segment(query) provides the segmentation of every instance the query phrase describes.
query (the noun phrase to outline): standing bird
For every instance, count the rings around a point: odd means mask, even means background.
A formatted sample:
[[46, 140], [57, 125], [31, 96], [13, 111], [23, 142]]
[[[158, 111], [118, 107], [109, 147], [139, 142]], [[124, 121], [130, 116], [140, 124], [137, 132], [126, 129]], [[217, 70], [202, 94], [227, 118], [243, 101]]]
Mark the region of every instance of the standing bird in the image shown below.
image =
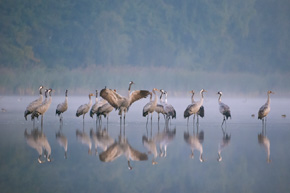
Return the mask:
[[[51, 94], [52, 90], [51, 88], [47, 90], [46, 89], [45, 94], [46, 98], [43, 103], [36, 108], [33, 112], [31, 116], [31, 118], [33, 121], [36, 116], [38, 118], [39, 115], [41, 115], [41, 124], [43, 124], [43, 117], [45, 113], [49, 108], [51, 104], [52, 100]], [[49, 95], [49, 99], [47, 99], [47, 95]]]
[[159, 124], [160, 116], [159, 114], [161, 114], [159, 113], [163, 114], [165, 120], [165, 115], [164, 106], [162, 98], [163, 94], [160, 89], [161, 94], [160, 97], [160, 103], [156, 105], [155, 112], [157, 112], [158, 116], [158, 122]]
[[96, 96], [95, 100], [95, 104], [93, 105], [92, 106], [90, 112], [90, 117], [94, 118], [93, 117], [93, 115], [96, 113], [98, 108], [100, 107], [101, 103], [102, 103], [106, 102], [104, 100], [100, 101], [98, 99], [98, 90], [96, 90], [96, 95], [94, 96]]
[[[149, 116], [150, 113], [151, 115], [151, 124], [152, 122], [152, 115], [155, 110], [155, 109], [157, 105], [157, 97], [158, 99], [156, 92], [154, 91], [159, 91], [158, 89], [154, 88], [153, 88], [152, 92], [153, 92], [155, 96], [154, 101], [150, 100], [150, 102], [149, 102], [144, 106], [143, 111], [143, 117], [147, 116], [147, 120], [146, 125], [147, 127]], [[151, 100], [152, 98], [152, 93], [150, 98]]]
[[25, 111], [24, 114], [25, 119], [27, 120], [27, 115], [31, 114], [40, 104], [41, 106], [41, 104], [43, 100], [42, 89], [45, 87], [41, 86], [39, 88], [39, 98], [33, 101], [27, 106]]
[[221, 126], [223, 126], [223, 125], [227, 118], [228, 120], [229, 116], [231, 119], [231, 116], [230, 107], [227, 105], [221, 102], [221, 100], [222, 92], [220, 91], [216, 94], [219, 94], [218, 102], [219, 104], [219, 110], [220, 112], [223, 116], [223, 121]]
[[56, 113], [60, 118], [60, 122], [62, 122], [62, 113], [64, 113], [68, 108], [68, 99], [67, 95], [68, 91], [67, 89], [65, 92], [65, 101], [62, 103], [58, 104], [56, 109]]
[[270, 94], [274, 94], [274, 92], [270, 91], [267, 92], [268, 97], [266, 102], [259, 110], [258, 115], [258, 119], [261, 119], [264, 126], [264, 124], [265, 120], [263, 120], [267, 118], [266, 117], [270, 111]]
[[99, 116], [101, 121], [101, 115], [103, 115], [106, 119], [107, 117], [107, 122], [108, 124], [108, 120], [110, 112], [115, 108], [113, 107], [105, 100], [102, 100], [105, 102], [100, 105], [102, 106], [99, 106], [96, 113], [98, 118]]
[[[184, 112], [184, 118], [188, 118], [187, 123], [188, 126], [189, 116], [191, 116], [193, 114], [194, 114], [194, 118], [195, 120], [195, 116], [199, 111], [200, 109], [203, 104], [203, 100], [204, 100], [203, 96], [203, 92], [206, 92], [206, 90], [202, 89], [200, 92], [201, 99], [199, 100], [201, 101], [198, 101], [192, 104], [188, 105], [188, 106]], [[198, 123], [198, 115], [197, 117], [197, 125]]]
[[165, 99], [164, 103], [163, 107], [164, 105], [164, 109], [166, 117], [166, 121], [169, 121], [171, 117], [172, 119], [175, 118], [176, 118], [176, 112], [173, 106], [172, 105], [167, 103], [167, 92], [161, 89], [160, 91], [165, 95]]
[[92, 98], [93, 94], [91, 93], [87, 96], [89, 96], [89, 102], [88, 104], [84, 104], [80, 106], [77, 110], [76, 115], [78, 117], [81, 115], [83, 115], [83, 122], [84, 120], [85, 114], [88, 112], [92, 104], [91, 96]]
[[[203, 118], [204, 116], [204, 106], [202, 105], [197, 113], [197, 115]], [[193, 90], [189, 92], [193, 93], [192, 94], [191, 100], [192, 104], [195, 103], [194, 97], [195, 91]]]
[[119, 110], [120, 120], [121, 122], [122, 120], [122, 115], [123, 115], [124, 123], [125, 125], [125, 117], [128, 110], [131, 105], [136, 101], [141, 99], [142, 98], [146, 98], [149, 94], [150, 92], [146, 90], [137, 90], [130, 93], [132, 83], [133, 85], [134, 83], [132, 80], [129, 84], [128, 93], [127, 97], [123, 97], [113, 90], [105, 88], [101, 90], [100, 95], [103, 98], [108, 101], [110, 105]]

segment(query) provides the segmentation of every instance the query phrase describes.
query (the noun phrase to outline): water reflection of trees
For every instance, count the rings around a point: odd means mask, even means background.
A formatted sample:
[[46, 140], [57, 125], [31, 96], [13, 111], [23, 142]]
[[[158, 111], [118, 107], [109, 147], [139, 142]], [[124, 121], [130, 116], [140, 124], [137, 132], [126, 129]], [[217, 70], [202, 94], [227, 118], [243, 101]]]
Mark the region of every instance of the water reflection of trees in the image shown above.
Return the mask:
[[204, 140], [204, 131], [199, 131], [199, 126], [197, 123], [197, 129], [195, 133], [195, 128], [194, 126], [192, 130], [193, 132], [192, 136], [189, 131], [188, 126], [186, 132], [184, 132], [184, 141], [189, 145], [191, 149], [191, 153], [190, 156], [193, 160], [194, 156], [194, 150], [195, 150], [199, 151], [200, 155], [199, 158], [200, 162], [204, 162], [205, 161], [203, 157], [203, 146], [202, 144]]
[[[44, 163], [45, 161], [45, 159], [49, 162], [51, 161], [51, 148], [46, 136], [43, 131], [43, 127], [42, 126], [40, 131], [38, 128], [38, 127], [34, 128], [33, 128], [30, 133], [25, 128], [24, 136], [28, 145], [32, 148], [36, 150], [38, 153], [38, 162], [40, 163]], [[44, 159], [42, 157], [46, 158]]]
[[99, 155], [99, 159], [103, 162], [110, 162], [114, 161], [119, 157], [123, 155], [126, 157], [128, 166], [128, 169], [132, 170], [132, 167], [130, 161], [143, 161], [148, 160], [148, 157], [146, 153], [143, 153], [133, 148], [126, 137], [125, 133], [125, 125], [122, 133], [122, 128], [120, 125], [120, 133], [117, 140], [104, 151]]

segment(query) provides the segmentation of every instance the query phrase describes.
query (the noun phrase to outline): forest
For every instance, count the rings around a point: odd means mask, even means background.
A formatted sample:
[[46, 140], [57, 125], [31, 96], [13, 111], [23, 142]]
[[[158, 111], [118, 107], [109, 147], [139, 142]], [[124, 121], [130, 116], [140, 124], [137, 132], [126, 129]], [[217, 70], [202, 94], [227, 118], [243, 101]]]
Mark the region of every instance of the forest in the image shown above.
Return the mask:
[[0, 0], [0, 94], [32, 94], [40, 84], [47, 84], [62, 92], [63, 89], [70, 88], [75, 94], [105, 86], [126, 88], [129, 81], [135, 79], [140, 87], [150, 88], [154, 85], [166, 87], [170, 90], [180, 91], [207, 86], [212, 89], [228, 89], [238, 93], [243, 91], [253, 93], [273, 89], [290, 92], [289, 80], [290, 74], [290, 2], [286, 0], [180, 0], [123, 0], [49, 0]]

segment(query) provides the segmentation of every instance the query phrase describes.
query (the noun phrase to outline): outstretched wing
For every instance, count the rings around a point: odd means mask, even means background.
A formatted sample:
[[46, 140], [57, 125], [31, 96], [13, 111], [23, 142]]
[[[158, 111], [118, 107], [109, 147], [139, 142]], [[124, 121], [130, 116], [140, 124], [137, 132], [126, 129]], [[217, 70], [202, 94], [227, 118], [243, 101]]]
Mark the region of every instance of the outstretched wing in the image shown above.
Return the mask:
[[102, 89], [100, 93], [100, 96], [104, 99], [108, 101], [108, 103], [116, 109], [119, 108], [121, 103], [122, 103], [123, 97], [114, 91], [110, 89]]
[[129, 101], [130, 101], [130, 105], [136, 101], [142, 99], [140, 98], [145, 98], [151, 93], [147, 90], [135, 90], [137, 91], [133, 91], [130, 96]]
[[107, 150], [103, 152], [99, 155], [99, 159], [103, 162], [111, 162], [115, 160], [117, 158], [123, 154], [123, 153], [124, 152], [120, 151], [119, 144], [115, 143], [114, 144], [110, 146]]
[[136, 150], [129, 145], [129, 158], [134, 161], [141, 161], [148, 160], [148, 157], [146, 153], [142, 153]]

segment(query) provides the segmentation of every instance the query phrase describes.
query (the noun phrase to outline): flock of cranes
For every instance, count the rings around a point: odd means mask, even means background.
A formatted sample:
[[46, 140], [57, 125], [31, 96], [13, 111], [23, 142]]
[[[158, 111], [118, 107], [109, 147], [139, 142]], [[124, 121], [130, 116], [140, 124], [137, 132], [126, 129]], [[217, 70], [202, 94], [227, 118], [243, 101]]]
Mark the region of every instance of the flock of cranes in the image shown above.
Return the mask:
[[[143, 117], [147, 117], [146, 127], [151, 114], [151, 124], [154, 111], [158, 114], [158, 124], [160, 119], [160, 112], [163, 116], [167, 124], [172, 119], [176, 118], [176, 112], [173, 106], [167, 102], [167, 92], [162, 89], [153, 88], [152, 92], [145, 90], [136, 90], [131, 92], [131, 88], [134, 82], [130, 81], [127, 95], [123, 96], [117, 93], [116, 90], [105, 88], [100, 91], [100, 96], [104, 99], [100, 100], [98, 98], [98, 93], [97, 89], [95, 95], [96, 96], [95, 103], [92, 107], [92, 96], [95, 96], [91, 92], [88, 96], [89, 98], [89, 102], [80, 106], [76, 112], [76, 116], [78, 117], [82, 115], [84, 121], [85, 116], [90, 110], [90, 115], [93, 119], [95, 113], [97, 117], [97, 120], [101, 121], [101, 115], [108, 119], [110, 112], [114, 109], [119, 111], [118, 115], [120, 116], [120, 125], [123, 120], [125, 125], [126, 112], [127, 113], [131, 105], [135, 102], [150, 95], [150, 101], [143, 107]], [[27, 121], [27, 115], [31, 114], [31, 119], [33, 120], [41, 115], [41, 125], [43, 122], [43, 117], [45, 113], [50, 107], [52, 100], [52, 89], [45, 89], [45, 98], [43, 101], [43, 95], [42, 91], [45, 87], [41, 86], [39, 88], [39, 98], [31, 102], [25, 109], [24, 116]], [[195, 122], [195, 116], [197, 120], [196, 124], [199, 124], [199, 116], [204, 118], [204, 109], [203, 105], [204, 97], [204, 92], [208, 92], [203, 89], [200, 92], [200, 100], [195, 102], [194, 97], [195, 92], [192, 90], [191, 102], [184, 111], [184, 118], [187, 119], [187, 126], [189, 121], [189, 117], [193, 114], [193, 122]], [[231, 114], [230, 107], [221, 101], [222, 93], [220, 90], [217, 94], [219, 95], [218, 101], [220, 113], [223, 115], [222, 127], [228, 118], [231, 118]], [[258, 110], [258, 119], [262, 119], [262, 124], [264, 125], [265, 120], [270, 110], [270, 94], [274, 94], [271, 90], [266, 93], [268, 97], [266, 103]], [[68, 109], [68, 89], [65, 92], [65, 101], [57, 105], [56, 113], [60, 118], [60, 122], [62, 122], [63, 118], [62, 114]], [[158, 100], [158, 95], [160, 92], [159, 103]], [[154, 94], [154, 101], [152, 99]]]
[[[160, 119], [160, 113], [163, 115], [166, 125], [173, 119], [176, 118], [176, 112], [173, 106], [167, 102], [167, 92], [162, 89], [153, 88], [152, 92], [145, 90], [130, 91], [134, 81], [129, 82], [128, 95], [122, 96], [114, 89], [103, 88], [100, 93], [96, 89], [95, 98], [95, 102], [92, 106], [92, 98], [94, 94], [88, 94], [89, 102], [80, 106], [76, 112], [76, 117], [83, 116], [83, 123], [85, 116], [88, 112], [91, 117], [96, 116], [99, 123], [101, 122], [101, 116], [104, 116], [108, 121], [109, 115], [114, 109], [119, 111], [120, 121], [120, 127], [122, 122], [126, 120], [126, 114], [133, 103], [150, 95], [150, 100], [143, 108], [142, 115], [147, 118], [146, 125], [146, 129], [150, 118], [151, 122], [151, 130], [152, 128], [152, 118], [155, 111], [158, 115], [158, 124]], [[92, 155], [92, 143], [91, 138], [94, 141], [96, 153], [99, 146], [103, 151], [99, 155], [100, 160], [104, 162], [109, 162], [113, 161], [122, 155], [126, 156], [128, 163], [128, 168], [131, 170], [130, 160], [137, 161], [148, 160], [147, 154], [139, 152], [129, 144], [125, 136], [120, 132], [119, 140], [116, 141], [109, 136], [106, 130], [91, 131], [89, 136], [82, 130], [77, 130], [76, 135], [79, 142], [89, 147], [88, 153]], [[143, 136], [142, 141], [143, 145], [149, 152], [153, 154], [152, 165], [158, 164], [156, 160], [158, 155], [156, 144], [159, 143], [160, 157], [166, 157], [167, 147], [170, 142], [175, 136], [176, 130], [172, 130], [165, 129], [163, 133], [159, 133], [153, 137]], [[39, 98], [31, 102], [25, 110], [24, 114], [25, 120], [29, 114], [33, 121], [41, 115], [41, 127], [43, 124], [43, 117], [45, 113], [50, 107], [52, 100], [52, 88], [46, 89], [41, 85], [39, 88]], [[30, 134], [25, 130], [25, 137], [29, 145], [37, 150], [39, 155], [38, 162], [43, 164], [42, 153], [50, 163], [51, 148], [44, 134], [37, 129], [33, 129]], [[194, 100], [194, 90], [191, 91], [191, 102], [184, 111], [184, 118], [187, 119], [187, 126], [189, 121], [189, 117], [193, 114], [193, 123], [195, 123], [195, 117], [197, 117], [196, 123], [198, 128], [199, 122], [199, 117], [203, 118], [205, 113], [203, 105], [205, 89], [200, 90], [200, 101]], [[266, 118], [270, 110], [270, 94], [274, 93], [271, 91], [267, 91], [267, 102], [258, 110], [258, 119], [262, 119], [262, 133], [258, 135], [258, 140], [260, 144], [264, 146], [267, 152], [267, 162], [271, 162], [270, 157], [270, 143], [265, 134], [265, 124]], [[230, 107], [221, 101], [222, 91], [217, 91], [218, 98], [219, 110], [223, 117], [222, 124], [223, 137], [221, 143], [219, 144], [217, 161], [222, 161], [221, 151], [229, 144], [231, 137], [224, 129], [223, 126], [231, 115]], [[184, 133], [184, 141], [190, 146], [191, 152], [190, 157], [194, 159], [194, 151], [199, 151], [199, 158], [200, 162], [204, 162], [203, 153], [203, 148], [202, 143], [204, 139], [204, 133], [197, 130], [197, 133], [189, 134], [188, 131]], [[60, 124], [63, 120], [63, 113], [67, 111], [68, 107], [68, 90], [65, 90], [65, 101], [57, 105], [55, 113], [59, 116]], [[65, 158], [67, 158], [67, 139], [60, 130], [56, 135], [57, 142], [65, 149]], [[99, 95], [103, 98], [100, 101], [97, 95]], [[43, 96], [43, 89], [44, 93], [45, 99]]]

